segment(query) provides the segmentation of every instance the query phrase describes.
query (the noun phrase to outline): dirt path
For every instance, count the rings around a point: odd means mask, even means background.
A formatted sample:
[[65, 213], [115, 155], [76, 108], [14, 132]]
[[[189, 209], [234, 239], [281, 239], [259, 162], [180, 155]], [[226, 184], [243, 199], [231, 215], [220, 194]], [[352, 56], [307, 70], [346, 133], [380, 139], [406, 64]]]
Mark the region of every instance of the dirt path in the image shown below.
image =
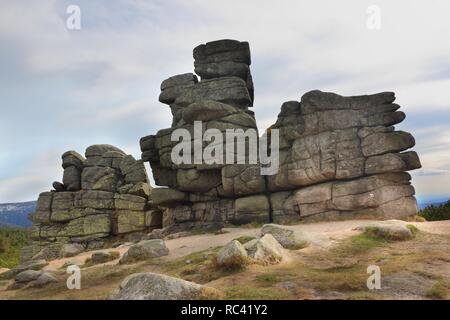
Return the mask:
[[[365, 220], [350, 220], [346, 221], [321, 222], [288, 226], [285, 227], [291, 229], [302, 239], [305, 239], [309, 244], [310, 250], [319, 247], [326, 248], [332, 245], [338, 241], [358, 233], [356, 228], [370, 224], [373, 221]], [[222, 246], [234, 239], [243, 236], [259, 236], [260, 228], [251, 229], [247, 228], [224, 228], [224, 233], [216, 234], [207, 234], [195, 235], [173, 239], [166, 240], [166, 244], [170, 252], [168, 256], [164, 257], [164, 260], [173, 260], [187, 255], [191, 253], [205, 250], [219, 246]], [[93, 252], [100, 252], [117, 251], [121, 255], [128, 250], [128, 246], [119, 248], [99, 250], [83, 253], [75, 257], [55, 260], [51, 261], [44, 269], [49, 271], [60, 269], [65, 263], [80, 265], [84, 264], [85, 260], [91, 256]], [[450, 234], [450, 221], [438, 221], [436, 222], [412, 222], [418, 229], [426, 232], [438, 234]], [[117, 260], [106, 263], [108, 264], [116, 264]]]

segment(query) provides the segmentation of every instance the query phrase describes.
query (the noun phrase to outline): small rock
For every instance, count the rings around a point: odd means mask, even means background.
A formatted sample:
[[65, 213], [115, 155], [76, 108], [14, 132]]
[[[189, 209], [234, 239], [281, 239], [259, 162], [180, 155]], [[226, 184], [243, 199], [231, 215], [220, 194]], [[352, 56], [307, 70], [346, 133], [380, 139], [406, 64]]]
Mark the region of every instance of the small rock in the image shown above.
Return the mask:
[[230, 242], [218, 252], [217, 257], [217, 263], [221, 266], [231, 267], [236, 266], [241, 266], [245, 264], [248, 260], [248, 256], [246, 251], [244, 247], [238, 240], [233, 240]]
[[260, 238], [252, 240], [243, 245], [247, 252], [248, 256], [252, 258], [261, 262], [277, 263], [282, 260], [283, 256], [282, 249], [283, 249], [279, 242], [270, 234], [267, 234]]
[[144, 238], [148, 236], [144, 233], [138, 232], [134, 232], [136, 233], [127, 234], [124, 239], [126, 242], [130, 242], [137, 243], [140, 241], [145, 240]]
[[74, 243], [70, 243], [72, 244], [64, 244], [61, 249], [60, 255], [63, 257], [71, 257], [75, 256], [79, 254], [85, 250], [84, 246], [83, 246], [80, 244]]
[[302, 245], [303, 241], [296, 239], [294, 231], [286, 228], [279, 225], [273, 224], [267, 224], [262, 227], [261, 232], [261, 236], [264, 236], [266, 234], [271, 234], [284, 248], [291, 249], [295, 249]]
[[47, 261], [44, 259], [40, 259], [36, 260], [32, 260], [22, 264], [8, 271], [1, 274], [0, 277], [2, 279], [10, 279], [14, 277], [18, 274], [24, 271], [29, 270], [39, 270], [48, 265]]
[[45, 272], [39, 276], [35, 281], [31, 281], [28, 285], [27, 287], [42, 287], [48, 285], [48, 284], [58, 282], [58, 280], [51, 274], [47, 272]]
[[155, 229], [151, 231], [153, 232], [147, 234], [148, 239], [163, 239], [164, 237], [164, 230], [162, 229]]
[[109, 298], [111, 300], [193, 300], [213, 298], [218, 298], [221, 294], [215, 289], [206, 287], [195, 283], [172, 277], [160, 274], [150, 273], [139, 273], [128, 276], [120, 285], [119, 288], [112, 293]]
[[40, 271], [31, 270], [27, 270], [20, 273], [15, 277], [15, 281], [21, 283], [27, 283], [34, 280], [38, 279], [44, 272]]
[[90, 241], [87, 246], [87, 250], [98, 250], [103, 248], [105, 244], [105, 242], [101, 240], [93, 240], [95, 241]]
[[117, 248], [121, 246], [121, 244], [122, 246], [124, 242], [122, 241], [118, 241], [114, 242], [111, 246], [113, 248]]
[[55, 181], [52, 185], [56, 192], [62, 192], [66, 190], [65, 186], [61, 182]]
[[111, 254], [106, 252], [96, 252], [92, 254], [91, 259], [92, 263], [96, 264], [105, 263], [109, 261], [113, 260], [113, 258]]
[[135, 243], [130, 242], [127, 242], [123, 243], [116, 248], [119, 248], [128, 247], [134, 244]]
[[143, 240], [138, 243], [131, 246], [128, 250], [122, 257], [120, 261], [121, 264], [126, 263], [154, 258], [166, 255], [168, 255], [169, 251], [166, 246], [163, 240], [159, 239], [155, 239], [151, 240]]

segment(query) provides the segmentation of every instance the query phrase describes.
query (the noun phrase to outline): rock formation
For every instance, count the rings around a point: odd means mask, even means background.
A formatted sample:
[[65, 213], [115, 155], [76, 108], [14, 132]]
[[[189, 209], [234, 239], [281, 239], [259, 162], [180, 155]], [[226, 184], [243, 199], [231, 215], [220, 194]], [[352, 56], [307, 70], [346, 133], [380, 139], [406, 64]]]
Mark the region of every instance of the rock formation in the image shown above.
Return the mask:
[[[159, 101], [170, 106], [173, 118], [172, 128], [162, 129], [156, 134], [141, 138], [142, 160], [136, 160], [119, 149], [109, 145], [94, 145], [86, 149], [85, 157], [73, 151], [62, 154], [63, 182], [53, 182], [54, 191], [40, 193], [36, 211], [32, 216], [32, 244], [23, 250], [23, 260], [48, 259], [75, 254], [81, 249], [95, 249], [125, 238], [143, 240], [138, 234], [155, 230], [146, 239], [162, 238], [166, 234], [198, 228], [221, 228], [225, 223], [240, 224], [254, 222], [271, 222], [282, 223], [290, 221], [373, 217], [381, 219], [392, 218], [398, 219], [417, 213], [417, 207], [410, 175], [406, 171], [420, 168], [420, 160], [414, 151], [405, 151], [414, 146], [415, 142], [411, 134], [395, 130], [394, 126], [406, 117], [395, 102], [395, 93], [387, 92], [363, 96], [345, 97], [332, 93], [313, 91], [304, 94], [300, 101], [288, 101], [283, 104], [277, 120], [266, 132], [267, 139], [280, 142], [270, 152], [271, 156], [279, 151], [277, 170], [270, 175], [262, 175], [262, 170], [267, 164], [258, 152], [249, 152], [239, 159], [240, 146], [249, 151], [253, 141], [269, 149], [273, 145], [258, 137], [256, 123], [253, 111], [254, 90], [250, 68], [250, 51], [248, 43], [231, 40], [221, 40], [200, 45], [194, 49], [195, 74], [189, 73], [174, 76], [162, 81]], [[182, 150], [182, 157], [193, 161], [174, 161], [172, 155], [183, 135], [188, 135], [187, 148]], [[244, 143], [236, 146], [227, 139], [229, 129], [240, 130], [244, 135]], [[147, 160], [150, 164], [156, 184], [163, 187], [150, 190], [144, 165]], [[218, 146], [227, 151], [226, 156], [215, 154]], [[279, 139], [271, 134], [279, 132]], [[235, 146], [228, 150], [230, 144]]]
[[94, 249], [103, 247], [106, 241], [111, 242], [111, 238], [119, 238], [137, 232], [147, 232], [161, 227], [161, 211], [152, 205], [149, 197], [150, 189], [145, 168], [141, 160], [136, 160], [130, 155], [126, 155], [122, 150], [110, 145], [94, 145], [88, 147], [85, 154], [86, 158], [74, 151], [68, 151], [62, 155], [63, 181], [52, 183], [55, 190], [41, 193], [38, 199], [36, 212], [30, 215], [33, 222], [32, 233], [31, 237], [33, 242], [23, 250], [23, 260], [36, 259], [40, 258], [49, 259], [67, 255], [68, 248], [76, 245], [81, 248]]
[[163, 222], [164, 229], [174, 231], [199, 227], [218, 227], [224, 223], [275, 222], [297, 221], [301, 219], [343, 219], [356, 217], [401, 218], [417, 213], [417, 207], [410, 176], [406, 171], [421, 167], [416, 152], [406, 150], [414, 146], [414, 138], [408, 133], [395, 130], [394, 125], [406, 118], [395, 102], [395, 93], [387, 92], [372, 95], [349, 97], [318, 91], [307, 92], [299, 101], [284, 102], [276, 123], [266, 131], [279, 130], [279, 171], [271, 176], [260, 175], [260, 158], [256, 163], [235, 164], [200, 162], [175, 164], [171, 157], [172, 149], [179, 141], [172, 141], [171, 136], [176, 129], [185, 129], [192, 136], [192, 151], [198, 143], [203, 148], [214, 143], [195, 136], [195, 121], [202, 121], [201, 131], [214, 128], [224, 134], [226, 129], [257, 129], [254, 113], [248, 109], [253, 105], [254, 90], [250, 70], [250, 52], [248, 43], [231, 40], [221, 40], [200, 45], [194, 49], [195, 71], [200, 78], [191, 73], [177, 75], [162, 81], [159, 101], [170, 106], [173, 117], [172, 128], [159, 130], [157, 134], [141, 138], [142, 160], [150, 163], [156, 184], [165, 187], [153, 189], [152, 198], [154, 204], [164, 207]]

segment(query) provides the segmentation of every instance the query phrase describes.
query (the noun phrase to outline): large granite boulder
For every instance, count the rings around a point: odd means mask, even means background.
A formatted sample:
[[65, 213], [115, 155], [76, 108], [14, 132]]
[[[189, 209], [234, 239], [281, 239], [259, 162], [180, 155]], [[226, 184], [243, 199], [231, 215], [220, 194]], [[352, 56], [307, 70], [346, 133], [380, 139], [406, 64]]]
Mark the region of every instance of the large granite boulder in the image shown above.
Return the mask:
[[[408, 151], [415, 143], [413, 136], [406, 132], [395, 130], [394, 125], [404, 120], [405, 115], [394, 102], [395, 94], [389, 91], [370, 95], [344, 97], [338, 94], [313, 90], [303, 95], [299, 101], [283, 102], [277, 121], [266, 132], [270, 142], [276, 129], [279, 134], [278, 170], [266, 176], [261, 175], [262, 164], [260, 156], [252, 163], [252, 154], [247, 154], [243, 163], [220, 162], [212, 151], [223, 143], [223, 151], [231, 144], [225, 139], [227, 130], [244, 130], [246, 142], [243, 148], [248, 149], [252, 138], [246, 129], [257, 129], [254, 113], [248, 110], [253, 104], [253, 84], [250, 69], [251, 61], [249, 43], [226, 39], [201, 44], [194, 49], [194, 71], [200, 78], [191, 73], [170, 77], [162, 83], [160, 101], [169, 105], [173, 116], [172, 127], [141, 139], [142, 160], [150, 162], [156, 184], [167, 188], [156, 189], [154, 202], [164, 208], [163, 224], [166, 229], [178, 230], [211, 223], [288, 222], [303, 220], [335, 220], [359, 217], [404, 218], [418, 211], [410, 176], [405, 172], [422, 167], [415, 151]], [[180, 163], [172, 161], [171, 152], [178, 143], [170, 138], [177, 128], [191, 135], [191, 147], [186, 156], [193, 161], [199, 158], [194, 151], [196, 145], [204, 148], [206, 156], [198, 162]], [[208, 140], [194, 135], [196, 126], [200, 121], [202, 134], [208, 129], [216, 129], [214, 137]], [[236, 160], [237, 148], [226, 154]], [[222, 139], [216, 137], [220, 131]], [[255, 139], [262, 143], [257, 134]]]
[[120, 285], [119, 288], [112, 293], [109, 298], [111, 300], [196, 300], [213, 299], [217, 298], [220, 294], [216, 289], [210, 288], [191, 282], [161, 274], [149, 273], [139, 273], [128, 276]]
[[152, 204], [150, 195], [151, 190], [143, 162], [111, 145], [101, 144], [88, 147], [84, 157], [74, 151], [65, 152], [62, 156], [62, 166], [64, 170], [63, 183], [55, 184], [55, 190], [39, 194], [36, 212], [30, 215], [33, 225], [31, 231], [31, 243], [22, 250], [22, 261], [39, 258], [50, 259], [73, 256], [84, 250], [101, 249], [108, 243], [105, 239], [119, 236], [123, 237], [136, 232], [149, 232], [156, 228], [162, 228], [162, 217], [158, 215], [159, 209]]

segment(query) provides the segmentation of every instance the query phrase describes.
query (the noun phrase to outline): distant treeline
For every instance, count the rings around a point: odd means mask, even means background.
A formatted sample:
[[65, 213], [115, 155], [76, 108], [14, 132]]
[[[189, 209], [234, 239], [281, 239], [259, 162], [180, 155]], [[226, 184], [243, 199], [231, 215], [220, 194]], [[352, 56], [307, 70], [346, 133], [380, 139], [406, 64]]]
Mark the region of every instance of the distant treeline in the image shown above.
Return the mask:
[[419, 215], [428, 221], [446, 220], [450, 220], [450, 201], [449, 199], [446, 203], [438, 205], [430, 205], [421, 210], [420, 209]]

